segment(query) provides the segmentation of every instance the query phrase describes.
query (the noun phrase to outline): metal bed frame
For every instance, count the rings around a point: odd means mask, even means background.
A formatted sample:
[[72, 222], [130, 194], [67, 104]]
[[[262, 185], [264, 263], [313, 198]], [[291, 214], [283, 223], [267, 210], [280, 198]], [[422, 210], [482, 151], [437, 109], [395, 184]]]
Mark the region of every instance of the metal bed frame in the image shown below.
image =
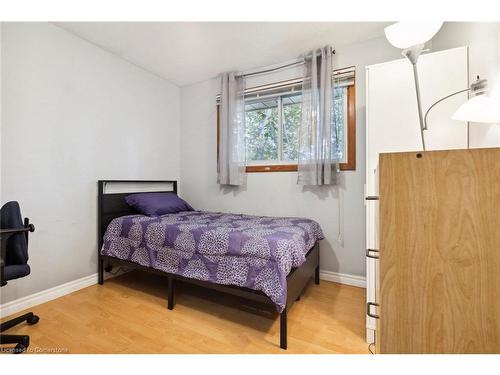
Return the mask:
[[[105, 193], [107, 183], [137, 183], [152, 184], [159, 183], [172, 185], [172, 191], [154, 191], [158, 192], [172, 192], [177, 194], [177, 181], [173, 180], [98, 180], [98, 281], [101, 286], [104, 282], [104, 271], [110, 271], [113, 266], [125, 266], [163, 275], [168, 278], [168, 299], [167, 306], [170, 311], [174, 308], [174, 294], [176, 282], [185, 282], [240, 297], [255, 302], [274, 306], [273, 302], [263, 292], [241, 287], [216, 284], [211, 282], [197, 280], [147, 267], [125, 260], [101, 254], [103, 243], [103, 237], [110, 222], [115, 218], [138, 213], [125, 203], [125, 197], [134, 192], [118, 193]], [[299, 267], [292, 269], [287, 276], [287, 301], [285, 309], [280, 314], [280, 348], [287, 349], [287, 312], [295, 301], [299, 300], [304, 289], [313, 276], [315, 284], [319, 284], [319, 243], [317, 242], [306, 254], [306, 261]]]

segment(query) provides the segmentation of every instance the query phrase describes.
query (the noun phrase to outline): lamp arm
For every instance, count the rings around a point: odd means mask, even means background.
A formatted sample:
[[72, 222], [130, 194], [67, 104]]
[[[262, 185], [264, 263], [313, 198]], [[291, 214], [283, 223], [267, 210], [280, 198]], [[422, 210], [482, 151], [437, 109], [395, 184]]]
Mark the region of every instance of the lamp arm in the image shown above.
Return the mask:
[[421, 139], [423, 151], [427, 150], [426, 149], [425, 144], [425, 140], [424, 135], [425, 125], [422, 114], [422, 110], [419, 85], [418, 71], [416, 61], [414, 62], [410, 59], [412, 63], [414, 79], [415, 89], [416, 93], [417, 107], [419, 118], [419, 126], [421, 135]]
[[424, 116], [424, 126], [423, 128], [424, 130], [428, 130], [427, 123], [427, 117], [432, 108], [434, 108], [436, 105], [449, 98], [464, 92], [467, 92], [471, 90], [472, 89], [468, 88], [466, 89], [460, 90], [456, 92], [446, 96], [440, 99], [430, 106], [427, 110]]

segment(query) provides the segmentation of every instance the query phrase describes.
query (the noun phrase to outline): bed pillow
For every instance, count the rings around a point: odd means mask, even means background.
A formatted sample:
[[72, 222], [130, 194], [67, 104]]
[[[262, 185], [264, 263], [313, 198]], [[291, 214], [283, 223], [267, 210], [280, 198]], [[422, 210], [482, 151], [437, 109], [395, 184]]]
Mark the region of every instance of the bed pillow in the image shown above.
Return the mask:
[[127, 196], [125, 199], [127, 204], [135, 209], [142, 214], [149, 216], [158, 216], [170, 213], [177, 213], [183, 211], [193, 211], [194, 209], [186, 202], [174, 193], [135, 193]]

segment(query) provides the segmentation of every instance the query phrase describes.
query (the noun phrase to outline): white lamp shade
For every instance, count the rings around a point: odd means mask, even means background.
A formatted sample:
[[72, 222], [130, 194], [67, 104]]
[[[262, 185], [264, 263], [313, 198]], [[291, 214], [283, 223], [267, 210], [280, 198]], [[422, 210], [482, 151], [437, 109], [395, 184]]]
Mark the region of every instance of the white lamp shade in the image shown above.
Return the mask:
[[389, 26], [384, 29], [386, 37], [391, 44], [396, 47], [402, 49], [406, 49], [418, 45], [423, 44], [430, 40], [439, 30], [444, 22], [399, 22]]
[[484, 94], [482, 95], [476, 96], [463, 103], [457, 110], [453, 116], [453, 120], [482, 123], [500, 123], [500, 100], [488, 96]]

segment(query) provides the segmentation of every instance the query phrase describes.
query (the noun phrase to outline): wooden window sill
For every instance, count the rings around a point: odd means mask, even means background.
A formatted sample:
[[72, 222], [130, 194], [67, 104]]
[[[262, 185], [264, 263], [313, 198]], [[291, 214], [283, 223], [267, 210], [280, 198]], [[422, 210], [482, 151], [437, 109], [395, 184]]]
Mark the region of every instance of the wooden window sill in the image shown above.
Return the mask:
[[296, 172], [297, 170], [297, 164], [280, 164], [278, 165], [260, 165], [246, 166], [246, 171], [247, 173], [268, 172]]
[[[283, 164], [279, 165], [260, 165], [246, 166], [246, 173], [254, 173], [277, 172], [297, 172], [298, 168], [297, 164]], [[343, 163], [339, 165], [341, 171], [356, 170], [355, 166], [348, 163]]]

